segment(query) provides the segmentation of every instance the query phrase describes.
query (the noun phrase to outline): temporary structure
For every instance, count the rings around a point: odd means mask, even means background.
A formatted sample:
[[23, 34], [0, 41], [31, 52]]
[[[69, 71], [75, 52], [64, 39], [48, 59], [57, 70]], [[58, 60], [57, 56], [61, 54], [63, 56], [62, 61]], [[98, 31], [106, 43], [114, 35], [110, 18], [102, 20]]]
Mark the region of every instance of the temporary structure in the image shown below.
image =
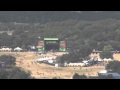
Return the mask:
[[19, 51], [23, 50], [19, 47], [18, 47], [13, 50], [15, 51]]

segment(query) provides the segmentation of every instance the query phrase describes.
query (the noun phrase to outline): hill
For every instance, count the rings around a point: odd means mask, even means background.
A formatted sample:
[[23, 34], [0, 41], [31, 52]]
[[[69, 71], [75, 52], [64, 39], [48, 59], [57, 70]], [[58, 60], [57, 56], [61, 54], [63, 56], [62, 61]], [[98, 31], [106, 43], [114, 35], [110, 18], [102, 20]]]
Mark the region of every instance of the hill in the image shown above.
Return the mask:
[[0, 22], [12, 22], [27, 23], [35, 23], [35, 22], [39, 23], [37, 22], [41, 23], [45, 23], [53, 21], [58, 21], [73, 20], [91, 21], [93, 21], [107, 19], [111, 18], [116, 19], [120, 19], [120, 12], [118, 11], [0, 11]]

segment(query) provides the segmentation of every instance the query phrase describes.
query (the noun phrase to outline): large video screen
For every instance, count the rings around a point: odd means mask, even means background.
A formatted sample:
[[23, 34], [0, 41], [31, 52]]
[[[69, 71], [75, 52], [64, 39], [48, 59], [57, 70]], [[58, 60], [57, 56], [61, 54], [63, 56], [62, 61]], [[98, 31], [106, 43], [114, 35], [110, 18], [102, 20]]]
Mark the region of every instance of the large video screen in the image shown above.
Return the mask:
[[39, 41], [38, 44], [38, 51], [44, 51], [45, 47], [44, 49], [44, 41]]
[[66, 51], [67, 46], [66, 45], [66, 41], [60, 41], [60, 46], [59, 51]]

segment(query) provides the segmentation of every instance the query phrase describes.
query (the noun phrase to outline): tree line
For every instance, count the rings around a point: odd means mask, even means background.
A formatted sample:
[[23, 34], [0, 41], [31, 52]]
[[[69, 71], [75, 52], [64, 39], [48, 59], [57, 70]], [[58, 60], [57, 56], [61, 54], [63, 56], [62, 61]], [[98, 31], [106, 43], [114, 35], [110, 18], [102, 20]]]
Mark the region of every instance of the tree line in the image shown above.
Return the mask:
[[[51, 21], [44, 24], [36, 23], [21, 23], [23, 24], [15, 23], [1, 23], [0, 26], [0, 31], [3, 31], [8, 30], [7, 28], [9, 28], [9, 31], [13, 31], [12, 35], [9, 35], [5, 32], [0, 34], [0, 47], [2, 46], [6, 46], [14, 48], [16, 47], [20, 47], [24, 49], [28, 49], [29, 47], [27, 46], [32, 45], [38, 46], [37, 45], [37, 37], [40, 36], [42, 41], [44, 37], [49, 37], [53, 38], [56, 37], [62, 40], [67, 40], [67, 51], [70, 52], [70, 57], [75, 59], [74, 61], [79, 60], [86, 57], [87, 56], [91, 53], [93, 49], [103, 51], [103, 54], [100, 56], [109, 58], [111, 57], [111, 53], [109, 53], [112, 49], [112, 51], [116, 51], [116, 50], [120, 51], [120, 20], [112, 19], [104, 19], [106, 20], [93, 21], [89, 21], [71, 20], [67, 20], [55, 22]], [[61, 58], [69, 57], [68, 55], [64, 56]], [[107, 47], [108, 49], [106, 50], [105, 48]], [[79, 55], [76, 54], [79, 53]], [[74, 60], [70, 60], [72, 61]]]
[[60, 21], [73, 19], [71, 20], [80, 20], [87, 21], [91, 21], [95, 20], [94, 21], [106, 19], [110, 18], [119, 19], [120, 19], [120, 12], [118, 11], [0, 11], [0, 18], [1, 22], [5, 22], [6, 23], [10, 22], [25, 23], [45, 23], [53, 21], [57, 22]]
[[18, 28], [11, 29], [8, 31], [13, 31], [12, 35], [9, 35], [5, 32], [1, 34], [0, 35], [0, 46], [15, 46], [26, 47], [29, 45], [33, 44], [37, 45], [37, 37], [40, 36], [41, 38], [42, 39], [46, 37], [55, 37], [65, 40], [63, 39], [67, 38], [67, 45], [69, 50], [74, 51], [72, 50], [76, 50], [81, 46], [86, 46], [91, 49], [101, 50], [102, 51], [104, 47], [104, 46], [111, 45], [111, 46], [113, 49], [114, 50], [120, 50], [120, 25], [119, 20], [111, 19], [106, 19], [108, 20], [94, 21], [88, 21], [70, 20], [58, 22], [49, 22], [46, 24], [30, 24], [26, 25], [25, 23], [22, 25], [18, 25], [14, 26], [13, 24], [9, 25], [7, 22], [5, 26], [13, 27], [17, 27]]

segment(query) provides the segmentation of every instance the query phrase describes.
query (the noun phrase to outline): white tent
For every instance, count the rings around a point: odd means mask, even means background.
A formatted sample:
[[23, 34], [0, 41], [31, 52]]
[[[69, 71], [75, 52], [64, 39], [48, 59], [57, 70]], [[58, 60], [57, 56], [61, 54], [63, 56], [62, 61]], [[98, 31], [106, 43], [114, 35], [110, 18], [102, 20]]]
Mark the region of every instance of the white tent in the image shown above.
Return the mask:
[[49, 63], [53, 63], [53, 60], [48, 60]]
[[53, 58], [41, 58], [39, 59], [35, 60], [37, 61], [48, 61], [52, 59]]
[[103, 70], [98, 73], [107, 73], [107, 70]]
[[18, 47], [13, 50], [15, 51], [19, 51], [23, 50], [19, 47]]
[[13, 49], [11, 48], [1, 48], [0, 51], [11, 51]]
[[105, 58], [102, 60], [107, 61], [113, 61], [113, 59], [109, 58], [110, 59]]

